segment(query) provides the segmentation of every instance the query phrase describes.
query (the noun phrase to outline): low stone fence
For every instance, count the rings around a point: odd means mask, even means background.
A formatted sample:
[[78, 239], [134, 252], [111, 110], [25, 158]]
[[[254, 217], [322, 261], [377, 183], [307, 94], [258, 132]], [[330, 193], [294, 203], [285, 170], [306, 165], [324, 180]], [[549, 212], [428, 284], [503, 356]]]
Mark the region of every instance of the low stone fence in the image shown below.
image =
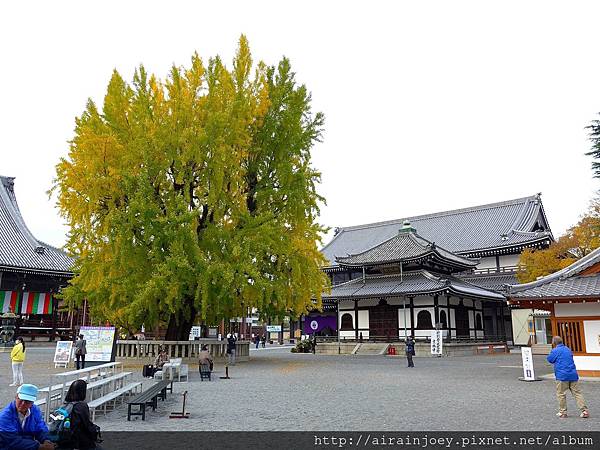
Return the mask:
[[[220, 341], [213, 339], [203, 339], [191, 341], [169, 341], [147, 340], [117, 340], [116, 347], [116, 360], [121, 361], [127, 361], [145, 363], [150, 363], [156, 358], [160, 346], [165, 347], [170, 358], [182, 358], [184, 363], [197, 363], [199, 354], [203, 345], [207, 346], [209, 352], [216, 361], [225, 360], [228, 355], [226, 354], [227, 344], [226, 340]], [[250, 341], [236, 341], [236, 361], [248, 361]]]
[[[470, 356], [478, 353], [477, 348], [483, 346], [488, 347], [491, 345], [500, 345], [505, 343], [499, 342], [452, 342], [448, 343], [444, 342], [442, 348], [443, 356]], [[319, 342], [316, 348], [317, 353], [326, 354], [338, 354], [338, 342]], [[415, 345], [415, 352], [417, 357], [431, 356], [431, 344], [428, 342], [423, 342], [417, 341]], [[340, 354], [350, 354], [356, 345], [356, 343], [345, 343], [342, 341], [340, 345]], [[405, 347], [404, 343], [390, 343], [388, 347], [395, 347], [396, 356], [405, 356]], [[504, 354], [498, 350], [499, 354]]]

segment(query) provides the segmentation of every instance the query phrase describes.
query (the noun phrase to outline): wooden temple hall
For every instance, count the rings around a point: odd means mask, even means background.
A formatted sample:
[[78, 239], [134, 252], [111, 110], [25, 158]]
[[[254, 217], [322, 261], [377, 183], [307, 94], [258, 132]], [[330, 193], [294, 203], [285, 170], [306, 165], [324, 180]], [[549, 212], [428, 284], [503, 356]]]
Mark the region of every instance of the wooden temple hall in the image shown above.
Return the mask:
[[446, 340], [499, 340], [512, 343], [511, 313], [506, 302], [506, 285], [517, 284], [516, 273], [520, 254], [526, 247], [545, 248], [554, 240], [539, 195], [503, 202], [379, 223], [337, 229], [334, 239], [321, 250], [331, 264], [324, 268], [332, 280], [332, 292], [323, 297], [324, 308], [322, 313], [314, 312], [305, 318], [305, 323], [311, 323], [316, 335], [322, 330], [319, 324], [336, 315], [341, 339], [402, 340], [407, 336], [426, 339], [434, 328], [441, 329]]
[[[14, 190], [14, 178], [0, 176], [0, 308], [3, 315], [16, 315], [17, 334], [32, 339], [43, 337], [50, 339], [71, 336], [74, 317], [65, 312], [59, 311], [59, 302], [55, 295], [67, 282], [72, 276], [71, 268], [73, 261], [65, 252], [36, 239], [27, 227], [20, 212]], [[0, 330], [0, 341], [8, 339], [5, 330]]]

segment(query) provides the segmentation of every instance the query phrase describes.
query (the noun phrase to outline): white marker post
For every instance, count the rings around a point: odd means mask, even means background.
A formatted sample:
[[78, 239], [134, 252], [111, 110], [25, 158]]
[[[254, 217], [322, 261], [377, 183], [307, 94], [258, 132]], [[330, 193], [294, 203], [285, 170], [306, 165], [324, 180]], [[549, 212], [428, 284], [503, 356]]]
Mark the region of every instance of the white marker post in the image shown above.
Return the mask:
[[442, 336], [442, 331], [440, 330], [435, 330], [432, 332], [431, 339], [431, 354], [435, 356], [441, 357], [442, 355], [442, 341], [443, 343]]
[[524, 376], [519, 378], [519, 380], [528, 382], [535, 381], [540, 381], [541, 379], [535, 377], [532, 351], [531, 347], [522, 347], [521, 350], [522, 356], [523, 370]]

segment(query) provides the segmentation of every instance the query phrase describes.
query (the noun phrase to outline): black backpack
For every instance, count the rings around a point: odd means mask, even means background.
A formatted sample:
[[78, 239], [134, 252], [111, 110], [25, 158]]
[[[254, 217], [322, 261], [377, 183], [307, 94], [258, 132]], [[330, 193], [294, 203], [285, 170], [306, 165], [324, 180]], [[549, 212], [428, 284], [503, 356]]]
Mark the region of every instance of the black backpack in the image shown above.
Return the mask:
[[74, 403], [67, 403], [54, 411], [54, 412], [50, 414], [48, 425], [49, 434], [48, 435], [48, 440], [55, 443], [61, 443], [70, 442], [73, 436], [73, 432], [71, 425], [72, 414]]

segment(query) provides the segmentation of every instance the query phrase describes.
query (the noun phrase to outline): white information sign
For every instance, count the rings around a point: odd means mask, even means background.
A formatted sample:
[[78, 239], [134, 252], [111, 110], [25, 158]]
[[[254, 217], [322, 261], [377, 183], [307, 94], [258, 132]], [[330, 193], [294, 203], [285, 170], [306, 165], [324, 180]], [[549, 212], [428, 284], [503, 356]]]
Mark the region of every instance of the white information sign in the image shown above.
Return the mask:
[[86, 341], [86, 348], [87, 352], [86, 357], [86, 362], [90, 361], [94, 362], [99, 361], [106, 362], [110, 362], [112, 357], [113, 345], [115, 337], [115, 327], [80, 327], [80, 334], [83, 334]]
[[524, 378], [525, 381], [534, 381], [535, 379], [534, 368], [533, 364], [532, 349], [529, 347], [522, 347], [521, 349], [523, 366]]
[[281, 332], [281, 325], [267, 325], [267, 332]]
[[71, 357], [72, 343], [71, 341], [58, 341], [56, 346], [54, 358], [54, 363], [63, 365], [67, 366], [70, 361]]
[[196, 337], [200, 338], [201, 334], [201, 326], [192, 326], [191, 330], [190, 331], [189, 340], [195, 340]]
[[431, 341], [431, 354], [434, 355], [442, 355], [442, 347], [443, 343], [442, 334], [442, 330], [435, 330], [432, 332]]

